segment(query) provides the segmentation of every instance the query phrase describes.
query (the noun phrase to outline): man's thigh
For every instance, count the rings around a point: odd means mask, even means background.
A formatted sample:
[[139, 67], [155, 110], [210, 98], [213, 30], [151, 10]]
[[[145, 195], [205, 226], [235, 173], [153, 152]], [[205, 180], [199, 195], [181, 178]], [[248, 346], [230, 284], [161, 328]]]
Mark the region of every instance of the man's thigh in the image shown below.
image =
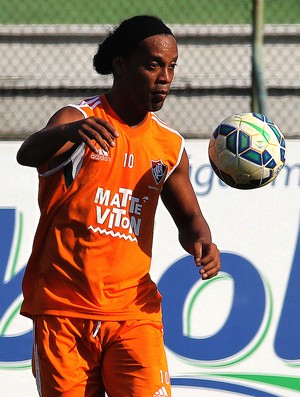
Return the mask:
[[[105, 346], [102, 359], [102, 377], [107, 393], [109, 397], [134, 397], [171, 396], [170, 382], [163, 338], [162, 323], [143, 321], [128, 321], [123, 323], [118, 332], [110, 340]], [[105, 335], [105, 327], [109, 326], [109, 323], [102, 323], [101, 332]]]
[[104, 397], [104, 389], [101, 378], [100, 364], [101, 358], [101, 347], [97, 344], [99, 341], [93, 337], [95, 322], [87, 320], [78, 319], [58, 318], [54, 316], [38, 316], [34, 321], [34, 327], [35, 333], [34, 340], [33, 371], [36, 378], [37, 386], [41, 397]]

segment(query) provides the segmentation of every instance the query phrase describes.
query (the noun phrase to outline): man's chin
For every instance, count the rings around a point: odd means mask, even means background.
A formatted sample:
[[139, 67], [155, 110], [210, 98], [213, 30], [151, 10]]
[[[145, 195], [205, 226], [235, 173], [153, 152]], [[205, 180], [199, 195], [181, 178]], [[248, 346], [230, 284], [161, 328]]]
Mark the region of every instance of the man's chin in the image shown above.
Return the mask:
[[150, 111], [156, 112], [162, 109], [162, 108], [164, 104], [164, 100], [163, 102], [159, 102], [155, 103], [152, 102], [150, 105]]

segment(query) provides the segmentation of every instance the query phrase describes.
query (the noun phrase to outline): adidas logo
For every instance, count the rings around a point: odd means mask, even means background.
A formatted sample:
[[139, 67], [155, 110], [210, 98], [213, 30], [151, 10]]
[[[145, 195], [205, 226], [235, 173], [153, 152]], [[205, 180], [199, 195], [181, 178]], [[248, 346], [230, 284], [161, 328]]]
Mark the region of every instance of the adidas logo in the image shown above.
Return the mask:
[[163, 385], [163, 387], [158, 390], [158, 391], [153, 394], [153, 397], [161, 396], [162, 397], [168, 397], [168, 394], [165, 387]]
[[93, 153], [91, 155], [91, 159], [101, 161], [109, 161], [111, 160], [109, 156], [108, 152], [104, 151], [106, 150], [100, 149], [99, 149], [97, 154]]

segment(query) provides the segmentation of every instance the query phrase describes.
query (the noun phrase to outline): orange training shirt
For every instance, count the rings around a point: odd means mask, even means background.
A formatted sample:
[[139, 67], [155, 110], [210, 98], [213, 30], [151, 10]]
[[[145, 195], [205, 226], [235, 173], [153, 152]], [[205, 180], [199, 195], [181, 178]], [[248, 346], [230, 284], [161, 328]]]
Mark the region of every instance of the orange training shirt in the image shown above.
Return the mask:
[[154, 114], [150, 112], [142, 123], [134, 127], [127, 126], [110, 107], [105, 96], [97, 96], [81, 102], [79, 106], [73, 105], [83, 113], [85, 117], [97, 116], [108, 121], [115, 127], [119, 134], [116, 144], [108, 153], [100, 149], [98, 154], [94, 153], [82, 143], [68, 160], [56, 168], [39, 174], [39, 203], [41, 215], [23, 282], [24, 301], [21, 310], [22, 314], [30, 317], [40, 314], [117, 321], [133, 319], [144, 319], [161, 320], [161, 297], [149, 274], [152, 250], [154, 217], [159, 197], [164, 181], [176, 167], [181, 159], [184, 143], [182, 136], [163, 122]]

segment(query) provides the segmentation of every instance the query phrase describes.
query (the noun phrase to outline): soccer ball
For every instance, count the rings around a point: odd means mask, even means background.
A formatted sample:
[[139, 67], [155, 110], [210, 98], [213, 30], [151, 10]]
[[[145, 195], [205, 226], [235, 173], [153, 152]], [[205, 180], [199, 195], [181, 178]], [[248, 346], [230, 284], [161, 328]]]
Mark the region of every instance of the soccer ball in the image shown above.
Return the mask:
[[211, 165], [217, 176], [229, 186], [239, 189], [251, 189], [261, 187], [266, 185], [275, 179], [285, 164], [285, 140], [283, 135], [279, 128], [264, 115], [256, 113], [240, 113], [227, 118], [220, 123], [211, 137], [209, 144], [209, 158]]

